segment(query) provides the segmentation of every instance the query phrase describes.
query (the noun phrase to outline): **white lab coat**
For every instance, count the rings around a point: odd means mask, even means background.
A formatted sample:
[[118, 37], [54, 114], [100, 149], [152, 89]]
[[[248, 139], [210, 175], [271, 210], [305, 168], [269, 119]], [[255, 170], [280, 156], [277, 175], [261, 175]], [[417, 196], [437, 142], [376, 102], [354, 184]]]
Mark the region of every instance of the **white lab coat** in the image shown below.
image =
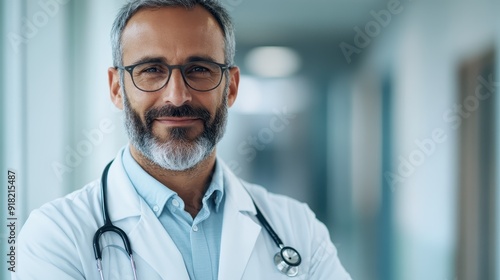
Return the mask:
[[[219, 160], [223, 168], [225, 189], [225, 196], [218, 279], [223, 280], [321, 279], [342, 280], [351, 279], [342, 266], [337, 256], [336, 250], [330, 239], [326, 227], [317, 220], [307, 205], [285, 197], [269, 193], [261, 187], [242, 182]], [[12, 274], [12, 279], [26, 280], [31, 279], [100, 279], [97, 269], [92, 244], [94, 233], [103, 223], [101, 207], [100, 180], [96, 180], [83, 188], [63, 198], [51, 202], [32, 212], [21, 232], [18, 241], [18, 263], [17, 272]], [[144, 280], [170, 279], [175, 280], [189, 279], [181, 254], [153, 212], [146, 203], [136, 192], [122, 166], [121, 150], [108, 172], [108, 201], [110, 217], [113, 223], [125, 231], [129, 237], [133, 250], [139, 279]], [[273, 258], [278, 249], [270, 236], [255, 217], [256, 211], [251, 198], [244, 187], [248, 189], [264, 215], [286, 245], [296, 248], [303, 258], [298, 277], [290, 278], [279, 272], [274, 264]], [[104, 234], [101, 239], [105, 279], [133, 279], [130, 263], [124, 252], [121, 239], [115, 234]]]

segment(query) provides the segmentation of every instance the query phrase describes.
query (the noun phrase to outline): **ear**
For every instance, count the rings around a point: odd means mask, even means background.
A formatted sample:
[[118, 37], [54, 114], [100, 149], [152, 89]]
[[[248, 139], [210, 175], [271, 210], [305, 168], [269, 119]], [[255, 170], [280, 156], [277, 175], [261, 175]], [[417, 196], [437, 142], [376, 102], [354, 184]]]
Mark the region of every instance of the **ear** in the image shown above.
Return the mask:
[[229, 87], [228, 90], [228, 99], [227, 97], [228, 106], [231, 107], [234, 103], [236, 99], [238, 92], [239, 83], [240, 79], [240, 72], [239, 68], [235, 66], [230, 69], [229, 77], [230, 81]]
[[108, 68], [108, 79], [110, 91], [110, 96], [111, 100], [116, 107], [121, 110], [123, 110], [123, 95], [122, 97], [123, 92], [120, 85], [119, 80], [119, 70], [113, 67], [109, 67], [111, 68]]

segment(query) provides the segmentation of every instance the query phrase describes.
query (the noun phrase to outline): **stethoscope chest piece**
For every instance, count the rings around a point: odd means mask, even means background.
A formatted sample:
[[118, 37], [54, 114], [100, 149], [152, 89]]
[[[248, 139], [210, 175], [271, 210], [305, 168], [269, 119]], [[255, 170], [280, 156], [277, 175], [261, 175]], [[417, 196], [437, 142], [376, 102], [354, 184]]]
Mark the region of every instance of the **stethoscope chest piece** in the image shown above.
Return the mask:
[[299, 253], [294, 248], [290, 247], [283, 247], [274, 257], [274, 262], [278, 270], [286, 275], [290, 277], [294, 277], [298, 275], [298, 267], [301, 262], [301, 257]]
[[257, 213], [256, 216], [266, 230], [274, 241], [280, 250], [274, 257], [274, 263], [279, 271], [289, 277], [293, 277], [297, 276], [299, 271], [298, 267], [301, 262], [301, 257], [297, 250], [293, 248], [288, 246], [284, 246], [282, 241], [270, 225], [262, 214], [260, 210], [254, 202], [254, 205]]

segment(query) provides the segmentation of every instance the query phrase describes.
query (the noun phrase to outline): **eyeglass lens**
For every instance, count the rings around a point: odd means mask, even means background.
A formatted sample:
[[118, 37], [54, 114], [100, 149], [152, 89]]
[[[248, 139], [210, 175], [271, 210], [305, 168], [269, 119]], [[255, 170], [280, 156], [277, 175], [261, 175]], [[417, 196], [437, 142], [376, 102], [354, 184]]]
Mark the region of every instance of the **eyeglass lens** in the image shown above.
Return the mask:
[[[222, 67], [216, 63], [201, 61], [187, 63], [180, 67], [181, 72], [186, 83], [193, 89], [201, 91], [206, 91], [214, 89], [220, 84], [222, 77]], [[136, 87], [144, 91], [155, 91], [160, 89], [167, 84], [170, 74], [170, 70], [165, 64], [157, 62], [148, 62], [137, 65], [133, 68], [132, 77], [134, 83]]]

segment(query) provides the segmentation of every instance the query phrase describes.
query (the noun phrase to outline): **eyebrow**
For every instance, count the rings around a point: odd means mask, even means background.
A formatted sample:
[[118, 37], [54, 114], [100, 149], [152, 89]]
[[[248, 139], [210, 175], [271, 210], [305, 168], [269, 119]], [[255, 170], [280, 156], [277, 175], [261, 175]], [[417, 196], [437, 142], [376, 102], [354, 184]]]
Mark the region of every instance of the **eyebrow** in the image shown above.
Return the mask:
[[[157, 62], [162, 63], [169, 64], [165, 58], [164, 57], [144, 56], [130, 64], [131, 65], [132, 65], [149, 62]], [[196, 56], [192, 56], [188, 57], [184, 63], [186, 63], [198, 61], [206, 61], [219, 63], [213, 57], [206, 55], [194, 55]]]

